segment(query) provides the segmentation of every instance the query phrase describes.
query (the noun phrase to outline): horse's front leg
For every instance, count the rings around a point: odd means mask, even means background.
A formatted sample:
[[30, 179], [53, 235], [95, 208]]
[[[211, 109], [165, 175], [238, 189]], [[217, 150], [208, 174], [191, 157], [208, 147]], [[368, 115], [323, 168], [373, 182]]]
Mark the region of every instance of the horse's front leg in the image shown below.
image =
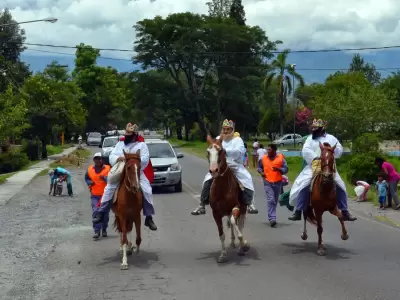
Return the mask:
[[[238, 225], [239, 218], [240, 216], [240, 212], [241, 212], [239, 207], [234, 207], [232, 210], [232, 214], [230, 219], [231, 223], [231, 226], [234, 227], [235, 230], [238, 237], [239, 243], [239, 249], [238, 254], [240, 255], [244, 255], [244, 251], [243, 247], [246, 245], [247, 241], [244, 240], [243, 234]], [[244, 222], [243, 225], [244, 227]]]
[[234, 249], [236, 248], [235, 241], [235, 236], [234, 227], [231, 225], [230, 220], [230, 215], [228, 218], [228, 228], [230, 228], [231, 234], [231, 242], [230, 246], [233, 250]]
[[315, 211], [315, 214], [317, 222], [318, 243], [318, 247], [317, 254], [321, 256], [325, 255], [325, 249], [322, 238], [323, 229], [322, 224], [322, 216], [323, 212], [318, 211]]
[[221, 252], [219, 257], [218, 258], [218, 263], [223, 263], [227, 262], [226, 248], [225, 245], [225, 235], [223, 229], [223, 222], [222, 217], [220, 214], [213, 211], [213, 216], [218, 228], [219, 236], [221, 243]]
[[341, 225], [342, 232], [341, 236], [342, 240], [347, 240], [349, 237], [347, 230], [345, 226], [345, 225], [342, 212], [339, 210], [337, 206], [335, 208], [331, 213], [337, 217]]
[[244, 234], [243, 236], [244, 230], [244, 226], [246, 218], [247, 207], [240, 211], [243, 212], [239, 217], [238, 228], [239, 226], [239, 231], [242, 233], [243, 239], [238, 252], [239, 255], [243, 255], [247, 252], [249, 251], [250, 247], [249, 243], [244, 239]]
[[[303, 229], [303, 233], [301, 235], [302, 240], [306, 240], [308, 239], [307, 228], [307, 211], [305, 211], [307, 210], [303, 211], [304, 225]], [[310, 207], [309, 209], [311, 209]]]

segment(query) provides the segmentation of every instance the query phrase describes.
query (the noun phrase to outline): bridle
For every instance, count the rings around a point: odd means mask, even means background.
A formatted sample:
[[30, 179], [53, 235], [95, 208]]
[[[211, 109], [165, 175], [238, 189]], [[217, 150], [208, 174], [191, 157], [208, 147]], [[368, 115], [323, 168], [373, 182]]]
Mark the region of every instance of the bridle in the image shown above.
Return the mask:
[[[127, 190], [131, 192], [136, 193], [140, 191], [141, 190], [140, 183], [139, 175], [140, 169], [140, 161], [141, 163], [140, 157], [131, 157], [126, 160], [125, 167], [125, 171], [126, 181], [124, 181], [124, 184]], [[133, 166], [137, 168], [135, 171], [136, 175], [136, 182], [137, 180], [136, 186], [132, 183], [132, 179], [131, 178], [128, 174], [129, 174], [128, 169], [132, 166]], [[137, 164], [136, 165], [134, 161], [138, 161], [139, 163]]]
[[[321, 165], [321, 175], [323, 179], [324, 184], [325, 183], [333, 181], [333, 175], [336, 174], [336, 166], [334, 158], [334, 151], [332, 148], [328, 148], [324, 147], [323, 151], [321, 151], [320, 163]], [[326, 168], [328, 168], [333, 171], [327, 173], [322, 171]], [[329, 152], [332, 156], [332, 158], [327, 158]]]
[[[220, 166], [222, 161], [221, 158], [221, 154], [225, 154], [226, 156], [226, 152], [222, 147], [222, 146], [215, 143], [213, 143], [209, 148], [209, 149], [213, 148], [217, 150], [217, 152], [218, 160], [217, 158], [218, 171], [217, 171], [215, 176], [213, 177], [221, 177], [225, 175], [229, 168], [228, 164], [226, 162], [226, 166], [225, 169], [221, 174], [220, 170]], [[209, 156], [209, 152], [207, 156], [209, 163], [210, 161]]]

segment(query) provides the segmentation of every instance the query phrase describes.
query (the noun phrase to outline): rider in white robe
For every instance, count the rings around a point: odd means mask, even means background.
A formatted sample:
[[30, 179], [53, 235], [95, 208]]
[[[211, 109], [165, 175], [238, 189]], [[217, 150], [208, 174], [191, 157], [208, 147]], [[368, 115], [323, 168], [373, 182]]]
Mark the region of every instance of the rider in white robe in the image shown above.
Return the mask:
[[[332, 147], [336, 145], [334, 153], [335, 159], [340, 158], [343, 152], [343, 148], [337, 139], [337, 138], [329, 134], [326, 134], [325, 130], [326, 122], [320, 119], [318, 120], [314, 119], [312, 126], [312, 134], [305, 141], [302, 151], [302, 156], [307, 164], [298, 176], [293, 184], [290, 192], [289, 201], [290, 205], [296, 207], [294, 214], [288, 220], [296, 221], [301, 220], [301, 212], [307, 210], [310, 198], [310, 186], [313, 174], [312, 167], [312, 161], [320, 158], [321, 153], [320, 144], [329, 143]], [[358, 219], [350, 214], [347, 209], [347, 198], [346, 187], [344, 182], [336, 170], [335, 179], [337, 187], [336, 191], [338, 208], [341, 210], [346, 221], [354, 221]]]
[[[233, 121], [224, 120], [223, 122], [221, 135], [223, 136], [222, 146], [226, 152], [228, 166], [231, 168], [239, 182], [242, 184], [244, 190], [243, 192], [242, 199], [245, 204], [250, 205], [253, 203], [254, 193], [254, 187], [252, 177], [248, 170], [243, 166], [243, 157], [246, 152], [243, 141], [240, 137], [234, 137], [234, 125]], [[213, 179], [211, 174], [209, 171], [204, 178], [200, 199], [201, 202], [199, 207], [192, 211], [192, 215], [196, 215], [205, 214], [205, 205], [209, 205], [209, 198], [210, 190]], [[216, 139], [220, 139], [219, 135]]]
[[[124, 141], [118, 142], [110, 154], [109, 159], [111, 167], [113, 166], [119, 161], [124, 161], [124, 157], [123, 150], [126, 153], [135, 153], [140, 149], [141, 162], [140, 185], [143, 195], [144, 200], [143, 203], [143, 214], [145, 217], [145, 226], [152, 230], [158, 230], [153, 220], [152, 215], [154, 215], [154, 207], [152, 197], [152, 188], [149, 181], [143, 171], [147, 166], [150, 160], [149, 150], [145, 142], [137, 142], [136, 139], [138, 132], [136, 124], [132, 125], [129, 123], [127, 126]], [[92, 221], [95, 223], [101, 222], [105, 212], [109, 211], [111, 207], [112, 201], [115, 191], [119, 185], [119, 183], [111, 183], [109, 179], [101, 200], [101, 204]]]

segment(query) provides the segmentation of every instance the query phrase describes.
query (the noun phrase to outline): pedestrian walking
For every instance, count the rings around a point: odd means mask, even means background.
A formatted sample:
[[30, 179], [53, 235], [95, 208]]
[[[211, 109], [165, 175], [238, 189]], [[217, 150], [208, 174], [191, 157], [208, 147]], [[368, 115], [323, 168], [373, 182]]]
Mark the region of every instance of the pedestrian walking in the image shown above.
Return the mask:
[[397, 193], [397, 187], [399, 183], [400, 179], [400, 174], [397, 172], [392, 164], [386, 161], [383, 158], [379, 157], [375, 160], [376, 165], [380, 168], [382, 172], [384, 172], [386, 176], [386, 180], [388, 184], [389, 188], [388, 198], [387, 203], [387, 207], [391, 208], [392, 206], [392, 198], [395, 203], [395, 209], [398, 210], [400, 209], [400, 202]]
[[386, 198], [387, 196], [388, 186], [387, 182], [383, 179], [385, 175], [384, 173], [380, 173], [379, 175], [378, 173], [378, 180], [376, 183], [376, 188], [378, 196], [378, 200], [380, 204], [380, 208], [383, 209], [385, 209]]
[[262, 159], [258, 161], [258, 165], [257, 172], [262, 176], [263, 180], [264, 188], [266, 195], [267, 206], [268, 212], [268, 219], [270, 223], [271, 227], [275, 227], [277, 223], [276, 222], [276, 210], [279, 197], [281, 192], [282, 184], [283, 174], [287, 174], [288, 168], [286, 161], [282, 153], [277, 154], [277, 146], [274, 144], [269, 144], [267, 150], [267, 155], [264, 155]]
[[255, 139], [254, 140], [254, 141], [252, 145], [252, 158], [253, 168], [256, 169], [257, 167], [258, 160], [257, 159], [257, 151], [259, 148], [259, 142], [257, 138]]
[[259, 144], [259, 149], [257, 151], [257, 159], [258, 161], [262, 159], [262, 158], [267, 152], [268, 151], [264, 148], [263, 144]]
[[[97, 207], [104, 192], [107, 182], [107, 177], [110, 170], [110, 166], [103, 163], [102, 157], [100, 151], [94, 155], [93, 159], [94, 165], [89, 166], [87, 171], [85, 175], [85, 180], [89, 188], [91, 193], [91, 198], [92, 218], [97, 210]], [[107, 237], [107, 231], [109, 219], [109, 210], [105, 215], [101, 223], [93, 223], [93, 228], [94, 232], [93, 239], [98, 240], [100, 237], [100, 233], [103, 237]]]

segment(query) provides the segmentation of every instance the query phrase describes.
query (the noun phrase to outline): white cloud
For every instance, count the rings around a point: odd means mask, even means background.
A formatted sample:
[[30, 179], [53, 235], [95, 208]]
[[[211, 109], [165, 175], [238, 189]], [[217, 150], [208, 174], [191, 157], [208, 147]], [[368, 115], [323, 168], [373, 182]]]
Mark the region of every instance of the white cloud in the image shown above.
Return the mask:
[[[316, 0], [244, 0], [247, 22], [251, 25], [257, 25], [264, 29], [271, 40], [281, 39], [284, 43], [284, 47], [295, 49], [345, 47], [381, 46], [395, 44], [400, 36], [400, 28], [399, 23], [400, 7], [397, 0], [338, 0], [334, 1]], [[199, 13], [207, 13], [206, 0], [157, 0], [153, 2], [148, 0], [7, 0], [5, 6], [10, 9], [13, 16], [17, 21], [24, 21], [52, 17], [58, 18], [58, 23], [33, 23], [24, 25], [29, 43], [36, 43], [66, 45], [75, 45], [81, 42], [101, 48], [115, 48], [132, 49], [135, 33], [132, 27], [136, 22], [144, 18], [151, 18], [157, 15], [165, 16], [171, 13], [187, 11]], [[130, 54], [113, 52], [102, 54], [108, 56], [129, 58]], [[41, 48], [47, 50], [73, 53], [73, 50]]]

